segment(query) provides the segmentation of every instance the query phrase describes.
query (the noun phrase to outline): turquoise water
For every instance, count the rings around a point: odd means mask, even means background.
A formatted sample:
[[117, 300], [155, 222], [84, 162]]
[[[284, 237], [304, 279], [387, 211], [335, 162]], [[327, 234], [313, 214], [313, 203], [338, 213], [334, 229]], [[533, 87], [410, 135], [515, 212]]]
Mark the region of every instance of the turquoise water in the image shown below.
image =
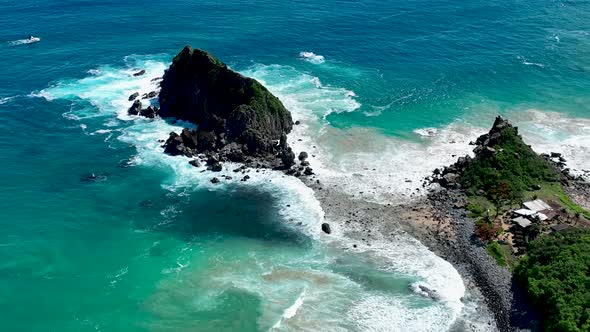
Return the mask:
[[[309, 151], [312, 165], [324, 183], [374, 201], [396, 203], [422, 193], [419, 179], [469, 149], [468, 142], [490, 125], [495, 114], [505, 114], [518, 125], [528, 141], [539, 151], [561, 150], [574, 170], [590, 169], [590, 5], [585, 2], [475, 1], [465, 4], [431, 1], [249, 1], [148, 1], [139, 5], [130, 1], [25, 1], [0, 3], [0, 150], [0, 317], [4, 331], [260, 331], [264, 330], [317, 331], [462, 331], [470, 323], [488, 331], [487, 320], [473, 314], [477, 309], [454, 268], [402, 233], [395, 243], [379, 242], [353, 249], [344, 224], [331, 220], [335, 232], [330, 237], [319, 233], [324, 214], [312, 192], [296, 180], [270, 172], [251, 173], [252, 181], [241, 183], [230, 168], [224, 171], [235, 178], [216, 187], [209, 183], [210, 175], [188, 165], [184, 159], [162, 155], [159, 140], [179, 126], [126, 116], [127, 96], [135, 91], [148, 92], [156, 87], [150, 79], [161, 76], [173, 55], [186, 44], [210, 50], [233, 68], [266, 84], [302, 123], [289, 138], [296, 151]], [[435, 303], [412, 290], [423, 284], [442, 293], [444, 300]], [[32, 34], [42, 38], [39, 43], [25, 44], [18, 41]], [[148, 70], [145, 77], [130, 76], [139, 67]], [[89, 174], [98, 175], [97, 181], [86, 181]]]

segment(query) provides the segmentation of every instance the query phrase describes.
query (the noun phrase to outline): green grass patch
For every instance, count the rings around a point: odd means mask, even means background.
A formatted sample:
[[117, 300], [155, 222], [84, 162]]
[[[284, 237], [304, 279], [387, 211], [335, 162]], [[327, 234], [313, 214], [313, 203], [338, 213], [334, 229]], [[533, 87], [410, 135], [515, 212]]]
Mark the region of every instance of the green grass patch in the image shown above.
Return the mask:
[[579, 214], [590, 220], [590, 212], [584, 209], [571, 200], [566, 194], [562, 191], [558, 196], [560, 202], [570, 211], [574, 212], [575, 214]]
[[497, 242], [491, 242], [486, 248], [489, 254], [497, 261], [498, 265], [503, 266], [507, 266], [507, 264], [502, 250]]
[[493, 203], [489, 201], [486, 197], [480, 196], [468, 196], [468, 203], [467, 208], [469, 212], [469, 216], [473, 218], [485, 217], [489, 214], [491, 216], [496, 216], [496, 208]]

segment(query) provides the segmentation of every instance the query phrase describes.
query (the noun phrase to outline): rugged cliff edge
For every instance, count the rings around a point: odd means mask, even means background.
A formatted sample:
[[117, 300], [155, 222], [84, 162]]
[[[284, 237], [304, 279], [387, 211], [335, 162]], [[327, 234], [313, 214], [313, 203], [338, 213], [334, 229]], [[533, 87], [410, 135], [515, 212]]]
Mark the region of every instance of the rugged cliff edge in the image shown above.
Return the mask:
[[159, 97], [160, 109], [158, 115], [190, 121], [199, 127], [195, 130], [184, 130], [181, 135], [172, 134], [166, 143], [166, 152], [172, 154], [183, 154], [190, 156], [200, 153], [218, 153], [220, 158], [237, 162], [258, 163], [265, 167], [273, 167], [281, 165], [290, 166], [294, 163], [294, 154], [286, 143], [286, 135], [292, 130], [293, 122], [290, 113], [279, 100], [257, 81], [243, 76], [231, 70], [222, 62], [207, 52], [186, 46], [174, 59], [170, 67], [163, 76]]

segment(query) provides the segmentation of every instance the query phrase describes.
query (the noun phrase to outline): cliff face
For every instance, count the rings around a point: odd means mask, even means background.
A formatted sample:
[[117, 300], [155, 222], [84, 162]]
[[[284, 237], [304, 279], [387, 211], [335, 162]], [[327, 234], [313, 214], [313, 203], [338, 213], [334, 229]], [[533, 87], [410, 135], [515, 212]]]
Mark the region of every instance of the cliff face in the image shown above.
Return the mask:
[[159, 115], [163, 117], [174, 117], [192, 122], [198, 125], [197, 131], [193, 136], [197, 142], [198, 152], [219, 151], [232, 142], [239, 146], [233, 146], [233, 150], [241, 150], [246, 155], [259, 156], [270, 155], [277, 156], [287, 147], [275, 143], [292, 130], [293, 123], [290, 113], [279, 100], [257, 81], [243, 76], [231, 70], [223, 63], [207, 52], [186, 46], [175, 58], [163, 77], [159, 98], [160, 108]]

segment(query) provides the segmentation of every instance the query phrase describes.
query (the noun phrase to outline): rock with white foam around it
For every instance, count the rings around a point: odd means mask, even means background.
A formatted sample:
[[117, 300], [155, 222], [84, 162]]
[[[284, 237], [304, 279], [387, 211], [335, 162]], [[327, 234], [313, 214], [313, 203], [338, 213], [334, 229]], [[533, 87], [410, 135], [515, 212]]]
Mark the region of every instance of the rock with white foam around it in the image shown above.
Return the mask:
[[331, 228], [329, 224], [327, 223], [323, 223], [321, 226], [322, 231], [327, 234], [331, 234]]
[[139, 97], [139, 93], [138, 92], [134, 92], [136, 93], [131, 94], [128, 99], [129, 101], [133, 101], [134, 100], [138, 97]]
[[137, 115], [141, 112], [142, 106], [142, 105], [141, 101], [137, 100], [135, 100], [131, 107], [128, 110], [128, 114], [131, 115]]

